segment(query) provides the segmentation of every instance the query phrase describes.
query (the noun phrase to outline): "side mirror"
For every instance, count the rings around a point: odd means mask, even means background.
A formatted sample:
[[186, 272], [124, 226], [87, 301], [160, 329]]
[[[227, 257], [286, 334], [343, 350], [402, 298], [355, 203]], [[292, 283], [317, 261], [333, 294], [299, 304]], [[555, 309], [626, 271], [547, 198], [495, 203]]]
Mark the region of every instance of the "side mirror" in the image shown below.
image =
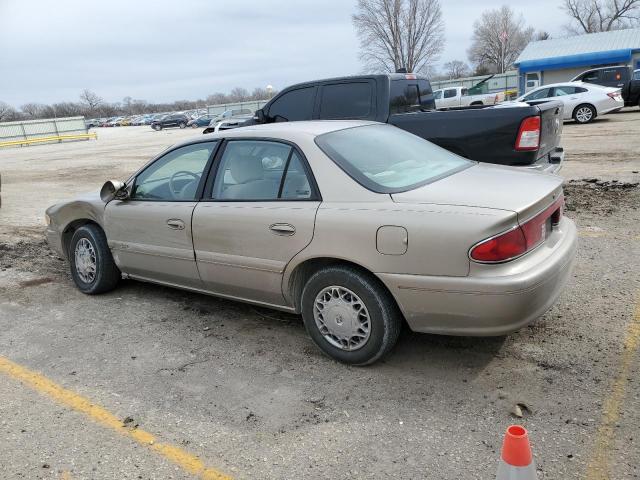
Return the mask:
[[263, 109], [257, 109], [254, 116], [254, 120], [259, 123], [266, 123], [266, 116]]
[[124, 199], [127, 197], [126, 184], [120, 181], [107, 181], [101, 189], [100, 193], [100, 197], [103, 202], [107, 203], [115, 199]]

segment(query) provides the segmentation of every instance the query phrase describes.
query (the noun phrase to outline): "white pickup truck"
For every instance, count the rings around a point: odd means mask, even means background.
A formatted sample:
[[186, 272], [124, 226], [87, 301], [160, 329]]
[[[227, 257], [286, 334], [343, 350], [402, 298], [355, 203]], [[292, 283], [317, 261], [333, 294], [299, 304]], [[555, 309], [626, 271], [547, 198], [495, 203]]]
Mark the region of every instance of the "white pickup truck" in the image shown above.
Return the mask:
[[444, 108], [459, 107], [463, 107], [475, 105], [493, 105], [499, 102], [498, 95], [489, 93], [485, 94], [469, 94], [468, 88], [462, 87], [452, 87], [436, 90], [433, 92], [436, 106], [437, 109]]

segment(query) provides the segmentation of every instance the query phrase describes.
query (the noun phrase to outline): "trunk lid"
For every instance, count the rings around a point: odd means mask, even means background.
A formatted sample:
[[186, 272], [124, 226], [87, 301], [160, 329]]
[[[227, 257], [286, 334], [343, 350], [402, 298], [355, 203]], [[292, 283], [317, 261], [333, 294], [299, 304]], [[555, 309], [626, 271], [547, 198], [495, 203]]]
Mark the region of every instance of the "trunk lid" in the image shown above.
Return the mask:
[[507, 167], [483, 163], [479, 163], [467, 169], [435, 182], [406, 192], [391, 194], [393, 201], [400, 203], [455, 205], [487, 208], [512, 211], [518, 215], [518, 221], [523, 222], [550, 205], [562, 194], [562, 178], [558, 176], [526, 170], [516, 167]]

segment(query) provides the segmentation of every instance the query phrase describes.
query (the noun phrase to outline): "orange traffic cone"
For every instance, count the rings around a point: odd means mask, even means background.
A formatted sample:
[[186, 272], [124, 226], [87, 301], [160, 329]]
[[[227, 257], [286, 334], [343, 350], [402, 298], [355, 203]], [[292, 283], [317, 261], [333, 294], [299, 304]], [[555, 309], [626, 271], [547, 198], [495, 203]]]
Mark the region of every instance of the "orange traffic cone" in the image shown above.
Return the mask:
[[505, 436], [502, 449], [501, 458], [497, 473], [496, 480], [536, 480], [537, 476], [527, 432], [524, 427], [516, 425], [508, 426]]

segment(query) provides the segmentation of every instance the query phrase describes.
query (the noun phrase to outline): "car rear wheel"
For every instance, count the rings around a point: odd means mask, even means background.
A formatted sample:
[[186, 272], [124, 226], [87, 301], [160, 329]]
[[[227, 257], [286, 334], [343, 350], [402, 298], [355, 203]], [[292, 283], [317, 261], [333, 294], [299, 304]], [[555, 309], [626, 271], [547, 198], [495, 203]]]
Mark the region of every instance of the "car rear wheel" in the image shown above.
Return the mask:
[[596, 116], [596, 112], [594, 107], [590, 105], [580, 105], [574, 110], [573, 117], [576, 122], [581, 124], [585, 124], [591, 122]]
[[79, 228], [74, 232], [69, 246], [68, 255], [70, 263], [72, 277], [79, 290], [87, 294], [97, 294], [107, 292], [115, 288], [121, 277], [120, 271], [115, 264], [107, 243], [106, 237], [101, 228], [96, 225], [89, 224]]
[[182, 122], [179, 123], [179, 128], [184, 129], [186, 127], [186, 123]]
[[191, 127], [195, 129], [199, 127], [198, 126], [197, 123], [193, 123], [192, 125], [191, 123]]
[[153, 124], [152, 128], [157, 131], [160, 131], [162, 128], [162, 126], [158, 124], [154, 125]]
[[351, 267], [345, 266], [335, 266], [322, 269], [311, 276], [303, 290], [301, 300], [303, 320], [307, 331], [316, 345], [329, 356], [341, 362], [357, 365], [365, 365], [373, 363], [381, 358], [393, 348], [397, 341], [402, 326], [401, 315], [394, 300], [382, 285], [376, 280]]

